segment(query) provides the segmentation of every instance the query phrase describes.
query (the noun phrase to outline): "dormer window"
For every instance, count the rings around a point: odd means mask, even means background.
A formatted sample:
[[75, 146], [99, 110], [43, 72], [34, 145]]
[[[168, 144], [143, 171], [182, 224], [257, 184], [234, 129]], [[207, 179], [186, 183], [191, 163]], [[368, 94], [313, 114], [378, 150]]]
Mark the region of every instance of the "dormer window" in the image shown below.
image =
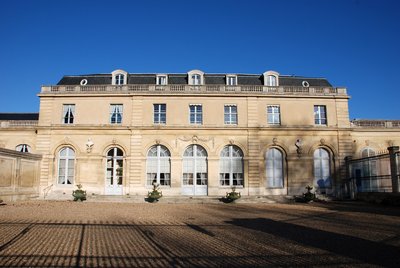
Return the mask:
[[124, 76], [123, 74], [119, 74], [115, 76], [115, 85], [123, 85], [124, 83]]
[[226, 78], [226, 84], [229, 86], [236, 86], [237, 84], [237, 76], [235, 75], [227, 75]]
[[203, 72], [199, 70], [193, 70], [189, 72], [188, 73], [188, 81], [190, 85], [203, 85], [204, 83], [204, 72]]
[[279, 73], [278, 73], [274, 71], [268, 71], [263, 74], [264, 78], [264, 84], [265, 86], [269, 86], [274, 87], [279, 86]]
[[156, 78], [156, 85], [166, 85], [168, 84], [167, 75], [157, 75]]
[[112, 72], [112, 85], [123, 85], [127, 84], [127, 81], [128, 73], [122, 70], [116, 70]]

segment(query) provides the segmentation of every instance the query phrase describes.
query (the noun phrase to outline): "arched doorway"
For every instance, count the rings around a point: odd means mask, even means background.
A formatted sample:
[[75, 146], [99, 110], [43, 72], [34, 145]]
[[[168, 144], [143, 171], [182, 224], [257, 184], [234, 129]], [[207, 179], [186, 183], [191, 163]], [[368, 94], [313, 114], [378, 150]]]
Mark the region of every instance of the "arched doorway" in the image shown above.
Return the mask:
[[208, 190], [207, 186], [208, 182], [207, 163], [207, 152], [202, 146], [193, 144], [187, 147], [183, 155], [183, 170], [182, 193], [184, 195], [208, 195]]

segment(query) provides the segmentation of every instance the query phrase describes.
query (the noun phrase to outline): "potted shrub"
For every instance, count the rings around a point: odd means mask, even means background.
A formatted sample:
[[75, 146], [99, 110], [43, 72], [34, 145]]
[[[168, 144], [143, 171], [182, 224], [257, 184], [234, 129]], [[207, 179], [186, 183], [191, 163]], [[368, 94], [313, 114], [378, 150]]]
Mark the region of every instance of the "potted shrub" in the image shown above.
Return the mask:
[[77, 185], [76, 185], [78, 189], [73, 191], [72, 196], [74, 197], [74, 201], [82, 201], [86, 200], [86, 191], [82, 190], [82, 186], [83, 185], [79, 184]]
[[159, 190], [159, 184], [158, 186], [156, 182], [153, 183], [153, 188], [151, 192], [148, 192], [147, 199], [146, 197], [146, 201], [151, 202], [155, 202], [159, 200], [162, 196], [162, 192], [160, 191]]
[[312, 187], [314, 186], [308, 185], [305, 187], [307, 191], [306, 193], [303, 193], [303, 198], [305, 202], [309, 202], [315, 200], [316, 198], [316, 197], [315, 193], [313, 193], [310, 191], [314, 188]]
[[232, 191], [228, 193], [227, 192], [225, 197], [225, 199], [224, 197], [225, 202], [232, 202], [240, 198], [241, 196], [240, 192], [236, 192], [236, 187], [232, 187], [231, 189]]

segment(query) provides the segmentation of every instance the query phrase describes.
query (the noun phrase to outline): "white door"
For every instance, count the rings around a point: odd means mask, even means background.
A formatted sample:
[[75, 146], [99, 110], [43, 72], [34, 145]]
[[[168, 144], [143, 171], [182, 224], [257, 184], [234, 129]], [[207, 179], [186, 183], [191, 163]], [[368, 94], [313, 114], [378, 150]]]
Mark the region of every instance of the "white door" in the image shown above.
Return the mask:
[[117, 148], [112, 148], [107, 152], [106, 169], [105, 195], [123, 195], [123, 153], [121, 149]]
[[184, 151], [183, 162], [183, 170], [182, 193], [184, 195], [188, 195], [203, 196], [208, 194], [207, 181], [208, 177], [207, 170], [207, 154], [206, 150], [202, 147], [198, 145], [191, 145]]

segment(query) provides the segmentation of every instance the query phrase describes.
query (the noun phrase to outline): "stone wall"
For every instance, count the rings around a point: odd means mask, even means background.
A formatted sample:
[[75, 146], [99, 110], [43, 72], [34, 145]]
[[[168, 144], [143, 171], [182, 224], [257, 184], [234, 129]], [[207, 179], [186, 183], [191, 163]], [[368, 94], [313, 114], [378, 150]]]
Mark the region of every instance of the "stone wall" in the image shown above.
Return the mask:
[[4, 201], [11, 201], [23, 199], [27, 199], [39, 196], [39, 183], [40, 161], [42, 157], [40, 155], [27, 153], [22, 153], [12, 150], [0, 148], [0, 198]]

